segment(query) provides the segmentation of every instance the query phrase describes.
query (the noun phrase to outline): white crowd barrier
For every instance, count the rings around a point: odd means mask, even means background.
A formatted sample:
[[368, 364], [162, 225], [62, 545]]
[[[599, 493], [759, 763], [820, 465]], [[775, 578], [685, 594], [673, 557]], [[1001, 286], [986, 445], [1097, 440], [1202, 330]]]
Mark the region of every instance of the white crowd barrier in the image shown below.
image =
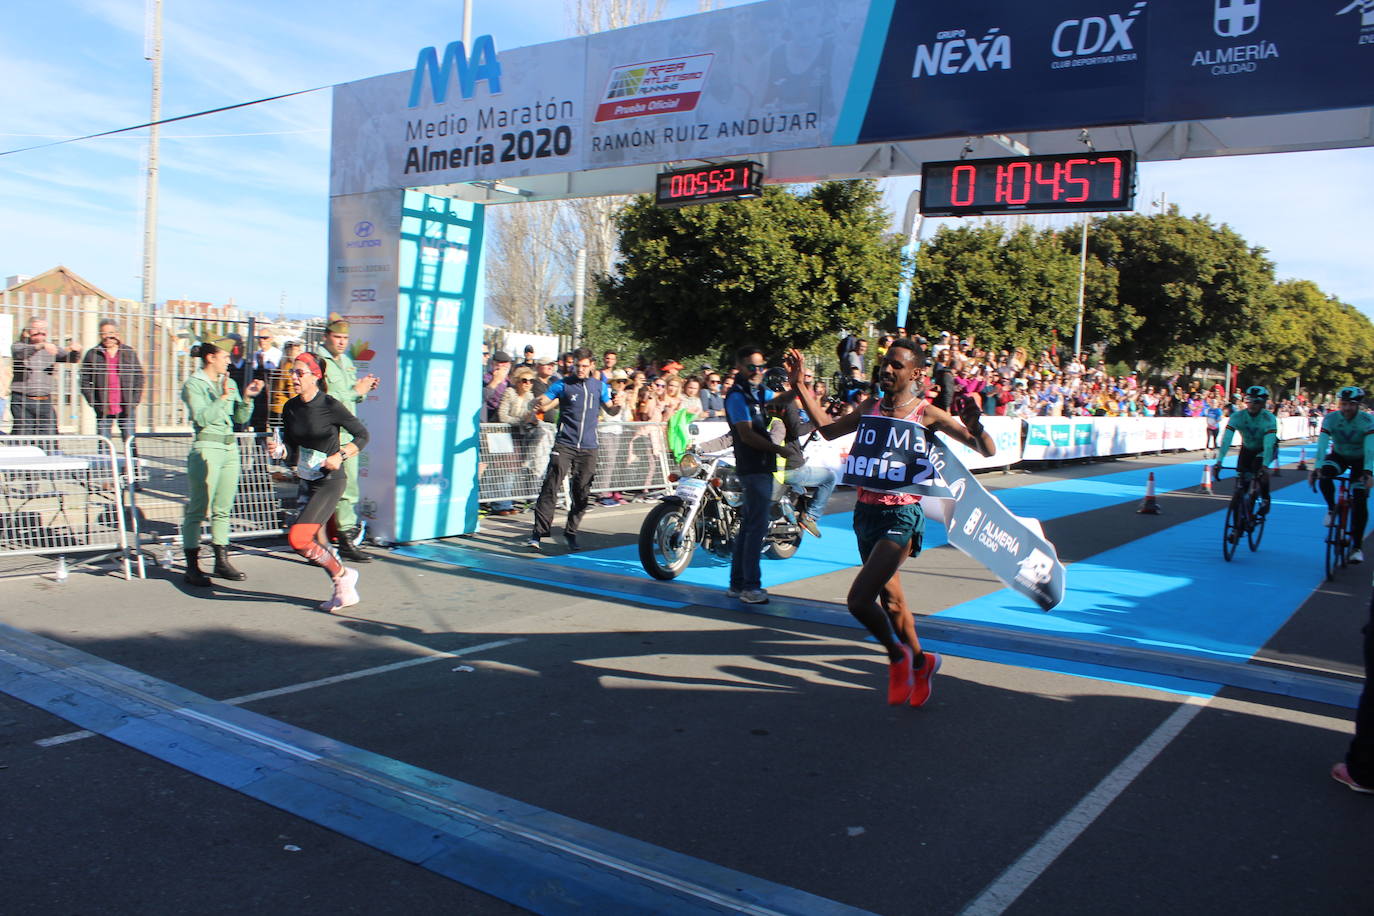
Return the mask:
[[0, 556], [37, 555], [75, 555], [102, 551], [122, 559], [126, 579], [129, 574], [128, 542], [119, 456], [109, 438], [94, 436], [0, 436]]
[[[547, 422], [525, 427], [496, 423], [485, 423], [480, 426], [479, 502], [533, 500], [538, 496], [553, 447], [556, 428]], [[592, 493], [637, 492], [657, 490], [666, 487], [671, 461], [667, 446], [664, 425], [660, 423], [601, 422], [598, 428], [597, 466], [591, 489]]]

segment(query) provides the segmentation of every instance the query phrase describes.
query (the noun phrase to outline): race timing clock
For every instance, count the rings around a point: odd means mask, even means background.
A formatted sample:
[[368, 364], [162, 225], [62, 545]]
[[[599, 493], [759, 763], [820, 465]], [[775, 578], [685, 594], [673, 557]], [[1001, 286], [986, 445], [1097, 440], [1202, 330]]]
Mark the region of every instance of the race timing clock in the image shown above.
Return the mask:
[[657, 206], [669, 208], [757, 197], [762, 193], [763, 170], [757, 162], [737, 161], [663, 172], [657, 175], [655, 202]]
[[937, 217], [1028, 212], [1079, 212], [1129, 210], [1134, 206], [1136, 163], [1134, 151], [1040, 155], [1010, 158], [927, 162], [922, 167], [920, 213]]

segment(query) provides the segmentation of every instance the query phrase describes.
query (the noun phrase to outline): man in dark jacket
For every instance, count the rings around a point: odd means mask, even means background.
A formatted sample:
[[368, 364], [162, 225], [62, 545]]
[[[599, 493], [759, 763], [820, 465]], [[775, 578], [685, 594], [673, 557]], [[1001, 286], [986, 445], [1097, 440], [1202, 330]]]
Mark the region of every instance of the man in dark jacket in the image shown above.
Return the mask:
[[87, 351], [81, 362], [81, 393], [97, 416], [97, 434], [106, 438], [112, 435], [114, 423], [118, 422], [121, 436], [125, 441], [135, 433], [136, 409], [141, 401], [144, 387], [144, 374], [139, 358], [133, 349], [122, 342], [118, 325], [110, 318], [99, 324], [100, 344]]

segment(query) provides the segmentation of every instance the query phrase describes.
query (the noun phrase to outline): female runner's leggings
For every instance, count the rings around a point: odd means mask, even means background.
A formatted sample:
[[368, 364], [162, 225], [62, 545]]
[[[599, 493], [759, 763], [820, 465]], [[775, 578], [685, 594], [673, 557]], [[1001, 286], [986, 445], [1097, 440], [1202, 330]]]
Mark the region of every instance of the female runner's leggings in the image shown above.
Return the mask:
[[347, 484], [347, 476], [341, 468], [327, 473], [323, 478], [307, 482], [311, 495], [309, 501], [287, 533], [289, 545], [300, 555], [328, 571], [331, 577], [336, 577], [342, 573], [343, 568], [336, 556], [320, 542], [318, 534], [333, 514], [337, 504]]

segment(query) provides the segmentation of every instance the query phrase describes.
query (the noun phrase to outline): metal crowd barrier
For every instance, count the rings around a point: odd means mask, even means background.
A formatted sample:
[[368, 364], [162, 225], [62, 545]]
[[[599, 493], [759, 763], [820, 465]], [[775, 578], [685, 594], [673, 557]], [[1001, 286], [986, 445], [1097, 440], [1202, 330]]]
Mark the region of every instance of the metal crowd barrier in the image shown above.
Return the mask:
[[[533, 500], [538, 496], [554, 441], [555, 427], [546, 423], [525, 427], [488, 422], [480, 427], [479, 478], [479, 502], [510, 500]], [[667, 477], [672, 464], [667, 448], [664, 424], [604, 422], [599, 425], [597, 464], [592, 493], [633, 492], [660, 490], [668, 485]]]
[[110, 439], [97, 436], [26, 436], [0, 436], [0, 556], [71, 554], [105, 551], [122, 558], [126, 579], [130, 573], [121, 476], [121, 462]]
[[[187, 462], [193, 440], [192, 433], [138, 434], [126, 443], [124, 462], [127, 489], [131, 497], [132, 540], [137, 558], [139, 577], [144, 576], [144, 546], [149, 546], [164, 565], [180, 550], [180, 529], [189, 494]], [[299, 500], [298, 484], [294, 479], [278, 481], [273, 478], [273, 469], [266, 452], [264, 434], [240, 433], [236, 435], [240, 456], [240, 476], [230, 520], [230, 540], [236, 540], [279, 535], [285, 526], [287, 515]], [[208, 520], [202, 525], [201, 542], [209, 539]]]

